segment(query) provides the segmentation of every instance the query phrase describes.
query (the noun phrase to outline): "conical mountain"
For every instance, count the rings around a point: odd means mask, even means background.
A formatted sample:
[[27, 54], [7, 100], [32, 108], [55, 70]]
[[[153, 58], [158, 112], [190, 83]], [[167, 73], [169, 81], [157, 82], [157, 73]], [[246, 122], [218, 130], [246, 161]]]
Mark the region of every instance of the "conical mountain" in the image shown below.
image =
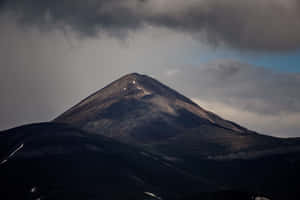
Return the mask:
[[88, 131], [103, 134], [107, 136], [117, 138], [125, 142], [151, 143], [172, 138], [181, 133], [189, 129], [193, 129], [205, 124], [205, 125], [219, 127], [241, 133], [247, 132], [247, 130], [229, 121], [225, 120], [214, 114], [205, 110], [184, 96], [149, 76], [134, 73], [126, 75], [110, 84], [82, 101], [60, 116], [54, 121], [71, 124]]
[[298, 141], [294, 140], [276, 138], [259, 134], [242, 127], [235, 123], [221, 118], [217, 115], [202, 108], [186, 97], [151, 77], [136, 73], [132, 73], [124, 76], [89, 96], [54, 120], [54, 122], [65, 123], [70, 124], [86, 131], [107, 136], [127, 143], [150, 146], [159, 152], [170, 154], [190, 154], [195, 153], [202, 156], [220, 156], [229, 155], [234, 157], [233, 153], [239, 153], [239, 155], [251, 157], [253, 151], [255, 156], [272, 152], [275, 147], [278, 152], [286, 151], [285, 145], [293, 148], [294, 142], [298, 147]]
[[70, 199], [159, 199], [218, 199], [263, 199], [256, 196], [263, 196], [273, 200], [290, 199], [297, 199], [300, 195], [298, 187], [300, 176], [300, 143], [298, 138], [285, 139], [272, 137], [253, 132], [220, 117], [202, 108], [187, 98], [156, 80], [148, 76], [134, 73], [124, 76], [88, 97], [67, 111], [50, 123], [31, 125], [5, 131], [0, 134], [0, 186], [5, 192], [2, 196], [6, 199], [20, 199], [27, 195], [29, 199]]

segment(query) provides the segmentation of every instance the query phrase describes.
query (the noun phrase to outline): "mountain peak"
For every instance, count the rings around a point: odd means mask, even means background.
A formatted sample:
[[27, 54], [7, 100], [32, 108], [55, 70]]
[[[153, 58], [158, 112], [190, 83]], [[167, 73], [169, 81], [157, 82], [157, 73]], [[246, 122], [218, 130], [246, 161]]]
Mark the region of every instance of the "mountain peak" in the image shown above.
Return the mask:
[[107, 136], [122, 138], [121, 140], [141, 140], [146, 143], [171, 137], [187, 129], [192, 129], [200, 126], [204, 124], [208, 124], [221, 127], [239, 132], [245, 132], [245, 129], [231, 122], [227, 121], [212, 113], [203, 109], [186, 97], [151, 77], [136, 73], [132, 73], [124, 76], [113, 82], [102, 89], [91, 95], [53, 121], [72, 124], [88, 131], [103, 134]]
[[146, 95], [150, 95], [151, 94], [156, 95], [160, 95], [170, 99], [179, 99], [188, 103], [196, 105], [196, 104], [189, 99], [179, 93], [171, 88], [163, 84], [157, 80], [149, 76], [144, 74], [135, 73], [131, 73], [121, 77], [121, 78], [115, 81], [110, 85], [107, 86], [115, 85], [124, 86], [129, 86], [122, 89], [126, 91], [129, 89], [135, 89]]
[[152, 78], [151, 77], [146, 75], [147, 74], [142, 74], [134, 72], [135, 73], [131, 73], [123, 75], [123, 76], [116, 80], [116, 81], [127, 80], [131, 80], [129, 79], [134, 80], [139, 80], [141, 81], [147, 79], [154, 79]]
[[135, 78], [138, 77], [145, 77], [146, 75], [135, 72], [127, 74], [120, 78], [127, 77]]
[[123, 76], [117, 80], [115, 81], [119, 82], [122, 81], [126, 81], [133, 82], [131, 81], [141, 80], [146, 78], [146, 75], [141, 74], [137, 73], [129, 73], [131, 74], [127, 74]]

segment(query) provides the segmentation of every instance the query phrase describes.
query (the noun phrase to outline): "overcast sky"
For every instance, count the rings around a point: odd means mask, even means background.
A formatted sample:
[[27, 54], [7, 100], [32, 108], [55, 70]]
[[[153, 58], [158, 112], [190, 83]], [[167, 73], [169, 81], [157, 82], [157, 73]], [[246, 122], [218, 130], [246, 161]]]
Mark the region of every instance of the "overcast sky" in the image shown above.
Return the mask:
[[186, 0], [43, 0], [0, 0], [0, 96], [0, 130], [32, 122], [48, 121], [54, 118], [91, 93], [103, 87], [107, 84], [125, 74], [133, 72], [145, 73], [159, 80], [191, 98], [201, 106], [216, 113], [225, 118], [236, 122], [250, 129], [266, 134], [283, 137], [300, 136], [300, 91], [300, 2], [296, 0]]

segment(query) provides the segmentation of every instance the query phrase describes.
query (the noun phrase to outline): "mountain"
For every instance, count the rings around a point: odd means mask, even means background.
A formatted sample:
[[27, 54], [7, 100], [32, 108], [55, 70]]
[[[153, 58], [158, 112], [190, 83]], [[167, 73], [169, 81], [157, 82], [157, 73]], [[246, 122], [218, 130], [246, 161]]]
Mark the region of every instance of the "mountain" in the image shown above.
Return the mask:
[[0, 186], [2, 199], [118, 199], [173, 200], [269, 200], [298, 199], [300, 195], [299, 187], [300, 173], [300, 138], [285, 139], [267, 136], [247, 129], [202, 108], [186, 97], [149, 76], [134, 73], [122, 77], [82, 101], [51, 122], [28, 125], [0, 132]]
[[247, 191], [253, 193], [261, 193], [276, 199], [299, 196], [296, 186], [300, 176], [300, 140], [296, 138], [292, 139], [284, 139], [263, 135], [247, 129], [233, 122], [224, 119], [213, 113], [202, 108], [186, 97], [149, 76], [133, 73], [124, 76], [88, 97], [55, 119], [54, 122], [65, 123], [97, 135], [103, 135], [128, 144], [141, 148], [167, 160], [174, 165], [200, 179], [210, 181], [226, 191], [231, 190]]
[[247, 132], [247, 130], [229, 121], [227, 121], [212, 113], [205, 110], [187, 98], [156, 80], [145, 75], [134, 73], [125, 76], [117, 80], [95, 93], [88, 97], [54, 120], [56, 122], [68, 123], [89, 131], [97, 133], [98, 131], [107, 136], [130, 142], [143, 143], [150, 143], [169, 139], [186, 130], [195, 128], [201, 125], [209, 125], [235, 131], [241, 133]]
[[202, 108], [186, 97], [149, 76], [133, 73], [124, 76], [88, 97], [55, 119], [54, 122], [69, 124], [84, 130], [116, 139], [122, 142], [139, 145], [150, 146], [162, 153], [167, 145], [170, 154], [186, 152], [189, 154], [193, 151], [197, 151], [203, 157], [228, 158], [245, 156], [254, 157], [267, 154], [275, 151], [281, 153], [288, 151], [298, 151], [298, 141], [286, 139], [281, 139], [262, 135], [246, 129], [233, 122], [223, 119], [217, 115]]

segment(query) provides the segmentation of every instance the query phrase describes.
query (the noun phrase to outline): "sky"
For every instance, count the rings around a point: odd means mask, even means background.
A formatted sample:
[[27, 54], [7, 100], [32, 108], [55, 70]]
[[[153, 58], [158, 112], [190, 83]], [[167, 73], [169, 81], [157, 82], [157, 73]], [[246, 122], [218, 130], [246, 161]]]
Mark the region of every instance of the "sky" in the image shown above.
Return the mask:
[[300, 2], [296, 0], [186, 0], [43, 0], [0, 0], [0, 96], [0, 130], [6, 129], [24, 124], [51, 120], [84, 98], [121, 76], [133, 72], [147, 74], [172, 87], [193, 100], [205, 109], [212, 111], [224, 118], [261, 133], [281, 137], [300, 137], [300, 92]]

